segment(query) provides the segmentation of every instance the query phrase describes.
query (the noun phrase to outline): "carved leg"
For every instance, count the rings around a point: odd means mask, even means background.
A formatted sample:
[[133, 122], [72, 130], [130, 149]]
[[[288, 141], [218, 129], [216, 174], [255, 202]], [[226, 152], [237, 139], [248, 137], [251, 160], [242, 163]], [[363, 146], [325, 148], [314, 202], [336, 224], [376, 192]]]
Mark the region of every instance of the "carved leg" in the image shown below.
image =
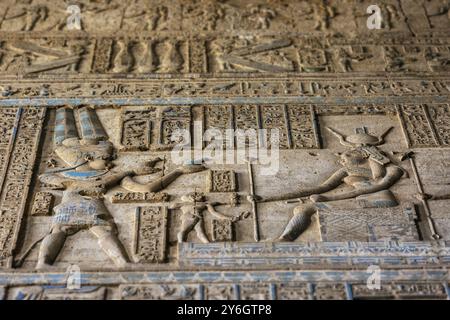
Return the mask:
[[294, 209], [294, 215], [289, 222], [282, 234], [277, 241], [293, 241], [297, 239], [309, 226], [311, 222], [311, 216], [317, 212], [317, 208], [313, 205], [308, 205], [304, 206], [299, 206]]
[[95, 226], [90, 228], [90, 232], [92, 232], [98, 239], [98, 244], [103, 250], [113, 261], [118, 267], [123, 267], [127, 265], [128, 261], [126, 257], [122, 246], [119, 240], [115, 234], [111, 231], [109, 227], [99, 226]]
[[199, 218], [188, 215], [187, 217], [183, 216], [182, 221], [181, 228], [177, 235], [177, 239], [179, 243], [181, 243], [185, 241], [187, 236], [197, 224], [199, 222]]
[[204, 243], [209, 243], [209, 240], [206, 235], [204, 229], [204, 225], [203, 220], [200, 220], [195, 226], [195, 230], [199, 239]]
[[67, 236], [66, 232], [60, 227], [53, 227], [51, 234], [47, 235], [43, 240], [40, 247], [36, 269], [42, 269], [50, 267], [54, 263], [64, 244]]

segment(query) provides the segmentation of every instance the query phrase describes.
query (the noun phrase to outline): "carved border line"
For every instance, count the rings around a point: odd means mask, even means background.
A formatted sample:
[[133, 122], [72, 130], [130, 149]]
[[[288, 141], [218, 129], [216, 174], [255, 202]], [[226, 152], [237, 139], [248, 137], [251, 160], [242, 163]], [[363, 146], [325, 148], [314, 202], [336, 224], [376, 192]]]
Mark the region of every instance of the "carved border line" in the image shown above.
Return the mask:
[[[165, 271], [155, 272], [85, 272], [81, 271], [81, 282], [82, 286], [93, 285], [108, 285], [158, 283], [185, 283], [214, 282], [233, 283], [250, 282], [284, 282], [347, 281], [356, 282], [361, 281], [366, 282], [368, 276], [366, 268], [358, 270], [313, 270], [291, 271], [270, 270], [260, 271], [244, 271], [240, 270], [232, 271], [201, 272], [193, 271], [177, 271], [169, 272]], [[0, 286], [16, 286], [33, 284], [38, 285], [66, 285], [68, 273], [60, 272], [44, 273], [16, 272], [0, 272]], [[441, 268], [429, 269], [418, 268], [420, 269], [390, 270], [381, 270], [382, 281], [437, 281], [441, 282], [450, 280], [449, 271]]]
[[299, 266], [326, 265], [330, 267], [356, 266], [360, 265], [379, 264], [389, 266], [404, 265], [450, 265], [450, 242], [435, 242], [425, 241], [423, 242], [377, 242], [365, 243], [361, 242], [337, 243], [307, 243], [303, 244], [297, 243], [220, 243], [208, 246], [194, 243], [185, 243], [178, 247], [179, 264], [183, 267], [219, 268], [230, 267], [246, 268], [284, 266]]

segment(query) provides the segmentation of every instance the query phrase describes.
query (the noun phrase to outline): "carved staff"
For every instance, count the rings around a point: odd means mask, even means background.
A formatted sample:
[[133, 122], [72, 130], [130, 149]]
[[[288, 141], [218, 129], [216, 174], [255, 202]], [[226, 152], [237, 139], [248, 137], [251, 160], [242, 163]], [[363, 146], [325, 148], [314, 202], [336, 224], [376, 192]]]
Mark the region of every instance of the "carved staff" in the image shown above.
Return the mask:
[[[254, 199], [251, 201], [252, 207], [252, 212], [254, 227], [254, 238], [256, 242], [259, 242], [260, 237], [259, 236], [258, 220], [257, 209], [256, 201]], [[247, 160], [248, 168], [249, 181], [250, 189], [250, 195], [254, 197], [255, 195], [255, 190], [253, 176], [253, 170], [252, 165], [250, 159], [248, 162]]]

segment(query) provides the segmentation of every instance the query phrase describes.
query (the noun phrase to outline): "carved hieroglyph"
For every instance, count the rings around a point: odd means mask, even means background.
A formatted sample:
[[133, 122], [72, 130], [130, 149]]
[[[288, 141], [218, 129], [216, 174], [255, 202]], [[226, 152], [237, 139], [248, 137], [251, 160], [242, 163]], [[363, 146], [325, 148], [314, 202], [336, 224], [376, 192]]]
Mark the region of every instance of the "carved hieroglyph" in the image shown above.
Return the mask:
[[[422, 298], [447, 299], [449, 294], [450, 218], [447, 208], [450, 197], [450, 76], [450, 20], [448, 3], [440, 0], [385, 0], [378, 3], [382, 20], [380, 30], [367, 28], [369, 0], [347, 0], [342, 3], [323, 0], [244, 1], [226, 0], [75, 1], [80, 9], [80, 31], [68, 26], [67, 1], [33, 0], [0, 0], [0, 299], [319, 299]], [[257, 129], [256, 140], [248, 139], [244, 145], [271, 148], [277, 145], [262, 133], [279, 132], [279, 154], [272, 164], [277, 171], [267, 176], [261, 162], [209, 163], [204, 155], [210, 145], [202, 136], [215, 130], [214, 145], [241, 158], [237, 137], [226, 133]], [[367, 265], [381, 265], [382, 285], [380, 290], [367, 290]], [[83, 281], [80, 288], [67, 289], [73, 266], [79, 266]], [[171, 150], [180, 142], [194, 158], [177, 162]], [[190, 141], [182, 141], [179, 132], [188, 134]]]
[[20, 224], [28, 196], [28, 186], [30, 185], [38, 149], [46, 108], [12, 108], [10, 109], [1, 109], [2, 117], [2, 129], [5, 134], [1, 137], [4, 148], [4, 157], [1, 164], [2, 168], [0, 203], [0, 265], [7, 267], [12, 267], [12, 253], [15, 248], [15, 244], [17, 240]]

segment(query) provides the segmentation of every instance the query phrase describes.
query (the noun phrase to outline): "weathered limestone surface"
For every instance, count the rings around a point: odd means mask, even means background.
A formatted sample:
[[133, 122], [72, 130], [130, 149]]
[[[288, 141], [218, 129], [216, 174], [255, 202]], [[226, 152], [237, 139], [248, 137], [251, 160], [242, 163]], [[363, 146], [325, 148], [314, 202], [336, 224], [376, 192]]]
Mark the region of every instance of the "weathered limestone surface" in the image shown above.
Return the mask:
[[[73, 1], [80, 9], [80, 31], [68, 28], [67, 1], [33, 0], [2, 0], [0, 10], [0, 299], [327, 299], [414, 298], [449, 299], [450, 250], [450, 9], [447, 2], [438, 0], [328, 1], [324, 0], [236, 1], [195, 0], [149, 1]], [[227, 129], [279, 129], [279, 168], [273, 175], [264, 175], [264, 166], [257, 164], [176, 164], [170, 153], [176, 143], [176, 129], [190, 131], [192, 142], [198, 141], [205, 130], [214, 128], [225, 135]], [[367, 29], [367, 6], [378, 4], [383, 20], [381, 30]], [[368, 266], [380, 267], [381, 290], [367, 288]], [[77, 286], [77, 271], [81, 272], [82, 286]], [[220, 149], [233, 140], [225, 137]], [[194, 144], [194, 152], [207, 145]]]

